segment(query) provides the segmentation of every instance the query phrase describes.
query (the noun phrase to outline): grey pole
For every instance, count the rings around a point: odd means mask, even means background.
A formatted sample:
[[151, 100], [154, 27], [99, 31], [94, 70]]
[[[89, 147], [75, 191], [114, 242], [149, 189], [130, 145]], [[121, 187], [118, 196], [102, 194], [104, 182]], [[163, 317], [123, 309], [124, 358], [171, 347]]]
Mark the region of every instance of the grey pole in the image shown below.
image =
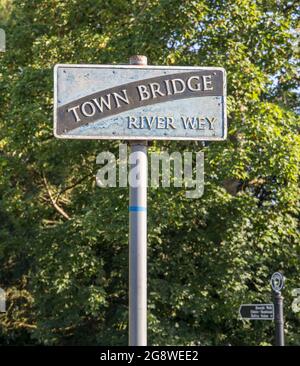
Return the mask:
[[[148, 175], [147, 168], [147, 141], [135, 141], [131, 143], [131, 156], [136, 164], [129, 160], [130, 168], [136, 167], [137, 171], [135, 172], [138, 177], [137, 183], [134, 187], [129, 181], [130, 198], [129, 196], [129, 346], [147, 346], [147, 179]], [[144, 66], [147, 65], [147, 57], [138, 55], [130, 58], [130, 65]]]
[[283, 307], [283, 298], [280, 291], [273, 291], [274, 296], [275, 326], [275, 345], [278, 346], [284, 346], [284, 328]]

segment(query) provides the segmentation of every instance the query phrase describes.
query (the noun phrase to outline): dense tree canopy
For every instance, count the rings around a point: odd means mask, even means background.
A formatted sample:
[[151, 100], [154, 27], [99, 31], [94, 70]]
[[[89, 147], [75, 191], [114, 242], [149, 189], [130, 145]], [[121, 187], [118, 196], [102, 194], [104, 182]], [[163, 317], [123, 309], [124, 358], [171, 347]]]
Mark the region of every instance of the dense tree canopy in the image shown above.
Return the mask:
[[201, 199], [186, 199], [184, 190], [172, 188], [149, 189], [148, 250], [149, 272], [149, 344], [170, 345], [252, 345], [273, 343], [274, 331], [272, 322], [243, 322], [237, 319], [239, 304], [271, 301], [269, 278], [273, 271], [282, 270], [287, 278], [285, 297], [286, 335], [288, 344], [300, 344], [299, 316], [291, 311], [291, 290], [300, 286], [299, 177], [300, 148], [298, 104], [299, 79], [296, 74], [298, 60], [297, 29], [300, 10], [298, 1], [262, 0], [67, 0], [34, 0], [22, 1], [0, 0], [0, 27], [7, 31], [7, 52], [0, 56], [0, 286], [7, 291], [7, 314], [0, 314], [0, 340], [2, 344], [91, 345], [127, 345], [128, 309], [128, 190], [124, 188], [99, 189], [95, 183], [97, 153], [104, 151], [117, 151], [118, 142], [56, 140], [53, 135], [53, 66], [57, 63], [126, 63], [132, 54], [146, 54], [151, 65], [173, 65], [223, 66], [227, 71], [229, 135], [227, 141], [207, 144], [180, 142], [155, 142], [151, 150], [205, 151], [205, 191]]

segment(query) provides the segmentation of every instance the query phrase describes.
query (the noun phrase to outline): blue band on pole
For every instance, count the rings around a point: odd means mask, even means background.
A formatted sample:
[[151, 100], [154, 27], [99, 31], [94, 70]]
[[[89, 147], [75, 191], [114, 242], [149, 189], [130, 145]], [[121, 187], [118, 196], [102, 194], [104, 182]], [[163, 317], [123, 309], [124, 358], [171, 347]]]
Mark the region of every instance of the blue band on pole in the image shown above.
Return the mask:
[[146, 212], [147, 210], [147, 208], [143, 206], [129, 206], [129, 211], [134, 212]]

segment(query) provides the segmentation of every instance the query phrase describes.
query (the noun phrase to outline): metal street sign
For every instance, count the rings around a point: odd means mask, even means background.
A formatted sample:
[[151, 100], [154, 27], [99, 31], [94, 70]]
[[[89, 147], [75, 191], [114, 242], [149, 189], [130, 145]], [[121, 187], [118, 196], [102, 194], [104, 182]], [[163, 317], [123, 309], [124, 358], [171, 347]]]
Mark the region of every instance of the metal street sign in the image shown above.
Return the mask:
[[137, 169], [136, 173], [140, 178], [138, 186], [130, 185], [129, 196], [129, 346], [147, 346], [147, 181], [148, 177], [147, 162], [147, 140], [225, 140], [227, 133], [226, 110], [226, 74], [224, 68], [204, 67], [181, 67], [147, 66], [147, 56], [135, 55], [130, 58], [130, 65], [56, 65], [54, 69], [54, 137], [69, 139], [111, 139], [134, 140], [131, 144], [131, 150], [139, 163], [131, 163], [131, 168]]
[[204, 67], [181, 67], [114, 65], [65, 65], [61, 64], [54, 67], [54, 133], [57, 138], [78, 139], [113, 139], [136, 140], [225, 140], [227, 131], [226, 114], [226, 76], [224, 68]]
[[242, 304], [239, 309], [239, 312], [240, 318], [244, 319], [253, 320], [274, 320], [274, 305], [272, 304]]

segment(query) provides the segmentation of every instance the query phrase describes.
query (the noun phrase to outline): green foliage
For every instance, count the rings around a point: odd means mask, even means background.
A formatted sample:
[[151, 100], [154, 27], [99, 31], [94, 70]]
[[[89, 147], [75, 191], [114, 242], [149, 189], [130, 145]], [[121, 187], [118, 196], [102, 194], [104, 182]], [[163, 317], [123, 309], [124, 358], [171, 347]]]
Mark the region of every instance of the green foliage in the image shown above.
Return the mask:
[[[272, 322], [243, 322], [237, 319], [238, 306], [243, 303], [271, 301], [269, 278], [274, 270], [283, 270], [288, 280], [284, 291], [287, 344], [299, 344], [299, 315], [291, 313], [291, 290], [300, 286], [299, 179], [300, 147], [296, 68], [299, 63], [297, 58], [296, 31], [300, 8], [297, 2], [245, 0], [201, 0], [197, 1], [167, 0], [113, 0], [74, 0], [62, 1], [36, 0], [12, 2], [0, 0], [0, 27], [5, 28], [7, 36], [7, 52], [0, 57], [0, 286], [7, 290], [8, 312], [0, 315], [0, 339], [2, 344], [42, 344], [127, 345], [128, 227], [128, 190], [120, 188], [100, 189], [95, 186], [96, 156], [101, 151], [117, 151], [117, 143], [108, 141], [64, 141], [55, 139], [52, 132], [53, 66], [57, 63], [126, 63], [132, 54], [146, 54], [151, 64], [221, 66], [227, 69], [229, 138], [223, 143], [210, 143], [205, 146], [205, 193], [199, 200], [186, 199], [182, 189], [149, 189], [149, 344], [260, 345], [272, 344], [274, 332]], [[198, 151], [204, 147], [197, 143], [158, 142], [151, 149], [185, 150]]]

